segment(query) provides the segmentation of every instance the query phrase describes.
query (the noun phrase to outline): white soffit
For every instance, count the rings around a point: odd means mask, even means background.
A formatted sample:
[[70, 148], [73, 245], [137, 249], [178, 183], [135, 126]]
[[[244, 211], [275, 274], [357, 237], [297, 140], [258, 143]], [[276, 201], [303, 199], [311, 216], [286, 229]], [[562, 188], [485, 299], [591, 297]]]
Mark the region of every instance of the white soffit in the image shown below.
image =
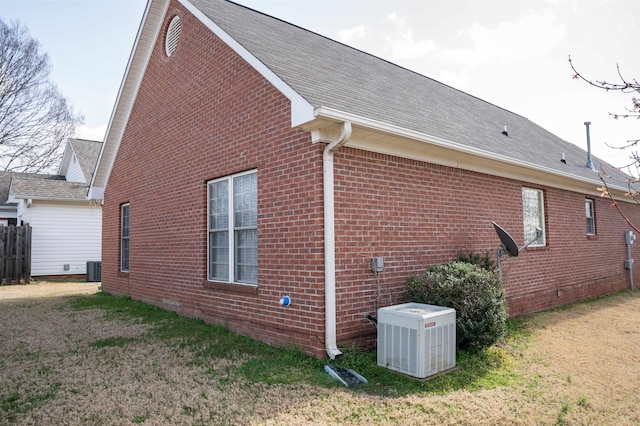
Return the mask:
[[[372, 128], [373, 123], [365, 121], [365, 125], [359, 124], [356, 117], [342, 117], [338, 121], [334, 115], [319, 117], [313, 122], [300, 127], [311, 132], [313, 143], [321, 142], [327, 143], [335, 139], [340, 133], [339, 122], [346, 120], [354, 124], [352, 136], [346, 145], [353, 148], [467, 170], [515, 180], [598, 196], [597, 187], [603, 185], [595, 172], [592, 181], [567, 173], [562, 173], [555, 170], [542, 168], [532, 163], [517, 162], [510, 158], [456, 144], [426, 135], [409, 132], [405, 130], [382, 124], [383, 130]], [[614, 186], [609, 188], [620, 192], [615, 196], [622, 201], [630, 201], [623, 195], [627, 188]]]

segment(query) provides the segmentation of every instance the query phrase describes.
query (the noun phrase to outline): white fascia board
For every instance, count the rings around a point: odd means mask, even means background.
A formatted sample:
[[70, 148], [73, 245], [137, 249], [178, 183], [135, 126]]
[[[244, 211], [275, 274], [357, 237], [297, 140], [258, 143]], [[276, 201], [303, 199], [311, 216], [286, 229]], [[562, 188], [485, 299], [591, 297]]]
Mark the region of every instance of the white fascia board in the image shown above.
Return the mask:
[[[594, 179], [586, 179], [582, 177], [541, 166], [528, 162], [518, 160], [502, 155], [467, 146], [437, 137], [359, 116], [324, 107], [315, 108], [314, 115], [318, 118], [323, 118], [338, 122], [348, 121], [355, 125], [397, 136], [472, 155], [495, 162], [499, 162], [541, 173], [575, 181], [596, 185], [603, 185], [594, 171]], [[312, 131], [314, 142], [323, 141], [328, 138], [334, 137], [334, 135], [323, 136], [322, 131]], [[609, 185], [611, 189], [626, 193], [629, 189], [616, 185]], [[384, 152], [391, 155], [405, 156], [395, 152]], [[499, 170], [495, 170], [494, 175], [502, 176]], [[347, 146], [354, 146], [354, 143], [348, 143]], [[359, 148], [364, 149], [363, 143]], [[484, 169], [482, 173], [489, 173]]]
[[191, 3], [187, 0], [178, 0], [182, 5], [233, 50], [259, 73], [286, 97], [291, 101], [291, 126], [295, 127], [308, 122], [314, 119], [314, 107], [290, 86], [287, 84], [276, 74], [232, 37], [221, 28]]
[[58, 175], [65, 175], [69, 165], [71, 157], [72, 157], [73, 151], [70, 141], [70, 139], [67, 139], [64, 152], [63, 153], [63, 157], [58, 170]]
[[10, 184], [8, 191], [7, 198], [7, 203], [14, 203], [18, 202], [18, 198], [17, 200], [14, 196], [13, 181], [11, 181]]
[[91, 200], [87, 198], [75, 198], [53, 197], [42, 196], [24, 195], [17, 195], [13, 194], [8, 196], [7, 203], [17, 203], [21, 201], [28, 200], [47, 201], [64, 202], [85, 203]]
[[105, 137], [100, 152], [96, 168], [92, 177], [90, 187], [98, 186], [104, 191], [113, 167], [120, 143], [146, 69], [149, 61], [165, 15], [169, 5], [169, 0], [148, 0], [146, 8], [127, 65], [110, 119]]

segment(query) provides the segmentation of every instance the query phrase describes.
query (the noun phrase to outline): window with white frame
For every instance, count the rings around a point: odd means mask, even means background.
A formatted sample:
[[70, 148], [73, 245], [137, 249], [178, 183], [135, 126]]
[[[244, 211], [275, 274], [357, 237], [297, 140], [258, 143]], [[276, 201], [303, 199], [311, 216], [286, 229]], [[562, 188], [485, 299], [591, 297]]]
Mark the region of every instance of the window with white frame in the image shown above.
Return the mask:
[[530, 245], [532, 246], [546, 246], [546, 233], [544, 223], [544, 202], [543, 191], [537, 189], [522, 187], [522, 197], [524, 228], [524, 243], [532, 241], [536, 238], [536, 228], [539, 228], [542, 232], [542, 236]]
[[208, 184], [208, 279], [214, 281], [220, 281], [250, 284], [257, 284], [258, 275], [257, 238], [257, 174], [255, 170], [211, 181]]
[[586, 233], [589, 235], [595, 235], [595, 227], [594, 204], [594, 199], [585, 199], [586, 223]]
[[128, 272], [129, 268], [129, 225], [130, 221], [129, 219], [130, 205], [129, 203], [121, 205], [121, 233], [120, 256], [120, 270], [124, 272]]

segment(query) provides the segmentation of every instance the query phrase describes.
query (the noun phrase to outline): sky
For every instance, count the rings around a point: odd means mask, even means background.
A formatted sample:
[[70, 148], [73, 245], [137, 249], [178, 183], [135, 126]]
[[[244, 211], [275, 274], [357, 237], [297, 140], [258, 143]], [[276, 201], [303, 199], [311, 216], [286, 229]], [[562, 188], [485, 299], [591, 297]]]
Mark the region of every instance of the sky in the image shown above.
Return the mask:
[[[237, 0], [243, 5], [339, 41], [434, 79], [525, 117], [560, 137], [586, 149], [585, 121], [590, 121], [591, 145], [595, 155], [618, 167], [628, 164], [630, 151], [611, 148], [623, 146], [628, 139], [640, 139], [640, 119], [612, 119], [609, 113], [625, 113], [633, 95], [602, 91], [574, 78], [568, 60], [569, 54], [578, 71], [591, 80], [619, 81], [617, 65], [627, 80], [640, 79], [640, 0], [321, 0]], [[52, 65], [51, 79], [76, 110], [84, 115], [86, 123], [77, 130], [77, 137], [99, 140], [103, 139], [146, 5], [146, 0], [0, 0], [0, 19], [6, 21], [19, 20], [41, 44]]]

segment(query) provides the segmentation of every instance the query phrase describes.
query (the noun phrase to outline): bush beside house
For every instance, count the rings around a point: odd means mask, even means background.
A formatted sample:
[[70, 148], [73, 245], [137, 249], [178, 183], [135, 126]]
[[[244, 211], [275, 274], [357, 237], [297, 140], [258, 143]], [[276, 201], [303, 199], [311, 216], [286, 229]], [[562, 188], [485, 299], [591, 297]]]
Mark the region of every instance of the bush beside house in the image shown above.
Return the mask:
[[470, 263], [454, 261], [449, 263], [434, 265], [422, 274], [412, 276], [407, 279], [405, 298], [409, 301], [449, 307], [456, 309], [456, 332], [458, 349], [478, 350], [492, 345], [504, 336], [506, 329], [507, 312], [504, 289], [495, 274]]

